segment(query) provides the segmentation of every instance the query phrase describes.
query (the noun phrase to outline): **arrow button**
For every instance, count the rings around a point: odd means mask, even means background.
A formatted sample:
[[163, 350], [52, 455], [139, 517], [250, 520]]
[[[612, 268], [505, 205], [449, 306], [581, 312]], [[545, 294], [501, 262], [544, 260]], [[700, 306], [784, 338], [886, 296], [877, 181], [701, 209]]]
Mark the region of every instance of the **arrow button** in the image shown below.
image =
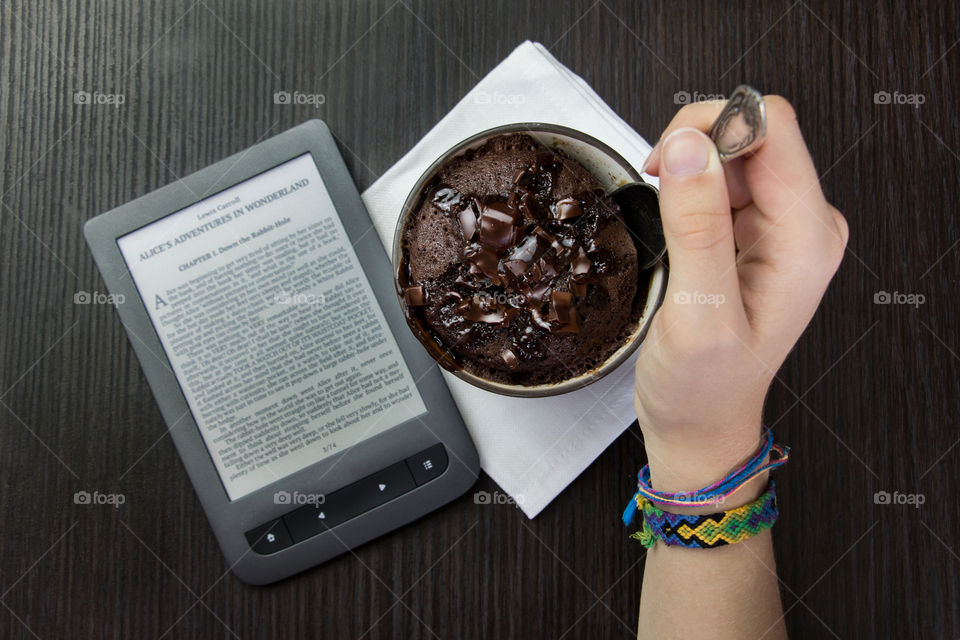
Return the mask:
[[301, 542], [340, 525], [414, 489], [417, 485], [405, 462], [401, 461], [336, 490], [324, 493], [325, 499], [322, 505], [305, 505], [286, 514], [283, 518], [288, 527], [294, 543]]

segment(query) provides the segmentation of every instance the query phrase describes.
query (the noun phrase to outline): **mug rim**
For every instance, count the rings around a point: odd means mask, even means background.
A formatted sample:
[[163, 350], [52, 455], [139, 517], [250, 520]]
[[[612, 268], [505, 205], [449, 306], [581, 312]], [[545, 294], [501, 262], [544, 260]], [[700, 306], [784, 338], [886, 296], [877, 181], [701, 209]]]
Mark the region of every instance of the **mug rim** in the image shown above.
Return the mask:
[[662, 260], [651, 269], [646, 298], [637, 327], [623, 343], [601, 364], [576, 376], [554, 383], [531, 385], [506, 384], [481, 377], [455, 365], [450, 351], [431, 339], [428, 344], [412, 325], [401, 293], [400, 272], [402, 253], [402, 233], [405, 223], [413, 208], [420, 202], [423, 189], [441, 167], [482, 140], [505, 134], [530, 132], [562, 135], [585, 143], [606, 155], [624, 170], [631, 181], [645, 184], [659, 195], [659, 191], [654, 185], [644, 182], [639, 171], [618, 152], [605, 143], [586, 133], [563, 125], [539, 122], [520, 122], [495, 126], [471, 135], [449, 148], [428, 166], [417, 180], [404, 202], [395, 228], [391, 256], [395, 292], [401, 305], [408, 328], [440, 367], [473, 386], [502, 395], [516, 397], [549, 397], [581, 389], [601, 379], [618, 368], [637, 350], [647, 334], [652, 318], [662, 302], [666, 288], [666, 269]]

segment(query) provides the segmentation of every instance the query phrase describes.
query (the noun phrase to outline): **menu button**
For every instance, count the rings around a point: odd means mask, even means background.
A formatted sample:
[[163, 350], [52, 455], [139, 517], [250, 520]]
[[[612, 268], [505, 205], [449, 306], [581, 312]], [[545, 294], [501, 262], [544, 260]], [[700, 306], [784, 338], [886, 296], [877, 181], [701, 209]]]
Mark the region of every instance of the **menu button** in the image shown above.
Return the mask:
[[418, 486], [422, 485], [440, 476], [446, 469], [448, 465], [448, 458], [443, 444], [437, 444], [406, 459], [406, 462]]

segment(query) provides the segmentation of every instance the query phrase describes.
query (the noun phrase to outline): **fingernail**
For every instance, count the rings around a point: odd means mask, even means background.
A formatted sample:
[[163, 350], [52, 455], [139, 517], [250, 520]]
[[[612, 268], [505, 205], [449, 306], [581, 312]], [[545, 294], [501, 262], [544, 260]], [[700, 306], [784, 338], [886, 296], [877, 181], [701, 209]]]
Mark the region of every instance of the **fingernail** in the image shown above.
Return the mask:
[[646, 172], [650, 165], [651, 161], [655, 156], [660, 146], [660, 142], [658, 141], [646, 158], [640, 170], [640, 173], [646, 173]]
[[691, 128], [682, 128], [673, 132], [663, 141], [663, 157], [667, 172], [673, 175], [682, 176], [696, 175], [704, 172], [709, 162], [710, 152], [710, 141], [702, 132]]

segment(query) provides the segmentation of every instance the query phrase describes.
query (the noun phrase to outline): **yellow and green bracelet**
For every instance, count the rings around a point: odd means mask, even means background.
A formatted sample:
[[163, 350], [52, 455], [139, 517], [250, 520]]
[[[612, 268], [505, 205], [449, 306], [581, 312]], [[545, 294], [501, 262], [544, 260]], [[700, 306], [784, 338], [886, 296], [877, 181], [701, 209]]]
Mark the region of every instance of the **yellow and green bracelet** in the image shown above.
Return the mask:
[[641, 515], [642, 529], [629, 536], [650, 549], [658, 540], [670, 546], [680, 546], [690, 548], [713, 548], [742, 541], [772, 527], [779, 514], [776, 500], [774, 483], [771, 479], [764, 494], [752, 502], [734, 509], [706, 515], [687, 515], [665, 512], [639, 493], [635, 498], [637, 510]]

